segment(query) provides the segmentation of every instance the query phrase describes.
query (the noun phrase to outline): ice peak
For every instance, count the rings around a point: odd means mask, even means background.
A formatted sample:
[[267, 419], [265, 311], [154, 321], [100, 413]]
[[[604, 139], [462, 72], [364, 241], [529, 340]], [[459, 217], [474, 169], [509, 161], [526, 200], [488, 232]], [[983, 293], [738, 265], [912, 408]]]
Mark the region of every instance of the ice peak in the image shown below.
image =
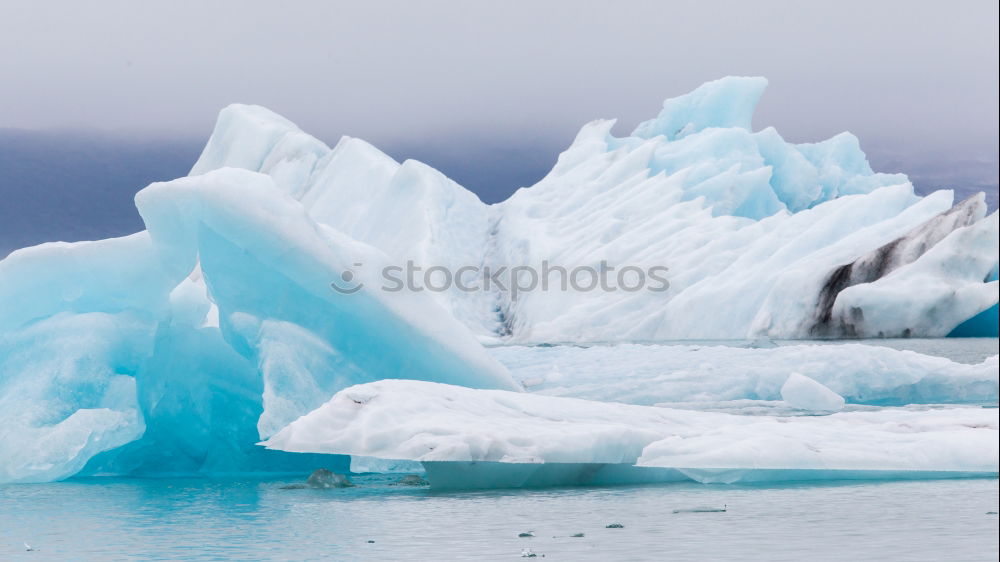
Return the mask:
[[688, 94], [665, 100], [661, 111], [657, 117], [639, 124], [631, 135], [646, 138], [662, 135], [669, 140], [675, 140], [707, 128], [716, 127], [737, 127], [749, 130], [753, 114], [757, 103], [767, 85], [767, 80], [762, 77], [740, 77], [730, 76], [705, 83]]
[[331, 156], [336, 155], [350, 155], [349, 158], [359, 158], [363, 160], [376, 160], [380, 162], [391, 163], [399, 166], [397, 162], [378, 148], [365, 140], [354, 137], [343, 135], [334, 147]]
[[190, 175], [198, 175], [223, 167], [232, 167], [259, 170], [265, 165], [265, 161], [276, 146], [283, 141], [287, 144], [297, 145], [298, 151], [315, 152], [322, 152], [330, 150], [319, 141], [303, 132], [292, 122], [278, 114], [262, 106], [242, 104], [230, 104], [220, 111], [210, 138], [200, 157], [191, 170]]
[[216, 128], [221, 123], [242, 121], [248, 123], [254, 123], [262, 127], [280, 127], [290, 131], [299, 131], [299, 127], [283, 116], [263, 106], [252, 104], [232, 103], [220, 110]]

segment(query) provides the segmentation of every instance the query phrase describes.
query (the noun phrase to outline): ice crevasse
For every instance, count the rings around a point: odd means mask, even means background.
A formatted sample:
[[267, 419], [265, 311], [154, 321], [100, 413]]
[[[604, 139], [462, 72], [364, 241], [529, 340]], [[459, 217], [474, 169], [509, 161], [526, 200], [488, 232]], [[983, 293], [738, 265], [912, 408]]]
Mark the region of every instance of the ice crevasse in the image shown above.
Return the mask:
[[[998, 221], [979, 196], [956, 205], [949, 190], [918, 198], [904, 176], [873, 173], [853, 136], [846, 133], [817, 144], [788, 144], [773, 129], [749, 130], [753, 109], [766, 84], [762, 78], [726, 78], [664, 103], [662, 113], [623, 138], [611, 135], [612, 120], [586, 124], [546, 178], [492, 207], [439, 172], [414, 160], [398, 163], [364, 141], [345, 137], [332, 149], [266, 108], [235, 104], [224, 109], [204, 151], [188, 177], [149, 186], [135, 197], [147, 230], [118, 239], [49, 244], [18, 250], [0, 262], [0, 482], [55, 480], [78, 474], [183, 474], [297, 470], [322, 464], [346, 467], [346, 457], [316, 458], [256, 447], [351, 385], [398, 378], [513, 392], [523, 387], [480, 343], [660, 340], [686, 338], [927, 336], [996, 334]], [[529, 292], [514, 300], [507, 291], [381, 292], [379, 270], [406, 260], [456, 269], [468, 265], [658, 265], [670, 268], [667, 292]], [[349, 295], [329, 288], [338, 279], [360, 287]], [[995, 381], [988, 380], [977, 396], [995, 394]], [[965, 394], [944, 401], [968, 402]], [[673, 394], [663, 401], [689, 401]]]

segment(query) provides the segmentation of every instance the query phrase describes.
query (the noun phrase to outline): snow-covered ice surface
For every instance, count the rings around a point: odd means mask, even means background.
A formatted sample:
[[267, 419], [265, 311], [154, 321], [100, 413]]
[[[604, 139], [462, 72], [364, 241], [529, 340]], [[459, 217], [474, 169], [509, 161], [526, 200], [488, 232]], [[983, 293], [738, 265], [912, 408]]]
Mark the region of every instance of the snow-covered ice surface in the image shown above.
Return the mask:
[[[852, 405], [996, 402], [996, 361], [966, 367], [906, 353], [805, 350], [702, 359], [680, 348], [632, 358], [627, 345], [601, 363], [550, 362], [535, 368], [523, 349], [487, 352], [480, 343], [659, 341], [692, 338], [996, 335], [998, 219], [978, 196], [956, 205], [950, 190], [918, 198], [904, 176], [873, 173], [856, 138], [846, 133], [816, 144], [788, 144], [772, 129], [750, 131], [751, 117], [766, 80], [729, 77], [665, 102], [661, 113], [624, 138], [611, 136], [612, 120], [587, 123], [544, 180], [491, 207], [434, 169], [415, 161], [398, 163], [364, 141], [345, 137], [332, 149], [266, 108], [238, 104], [225, 108], [189, 177], [151, 185], [135, 196], [146, 230], [130, 236], [91, 242], [57, 242], [15, 251], [0, 262], [0, 481], [47, 481], [77, 475], [218, 474], [299, 470], [321, 464], [346, 471], [350, 460], [279, 453], [255, 446], [352, 385], [399, 378], [502, 390], [650, 405], [669, 403], [691, 408], [808, 412], [838, 395]], [[505, 289], [383, 292], [381, 271], [407, 262], [450, 269], [513, 266], [668, 267], [669, 290], [512, 292]], [[792, 385], [780, 399], [793, 371], [817, 383]], [[651, 360], [675, 362], [669, 372], [653, 369]], [[642, 363], [633, 373], [620, 369], [621, 360]], [[380, 461], [356, 459], [356, 467], [380, 467]], [[809, 366], [819, 361], [841, 370]]]
[[586, 347], [568, 346], [510, 346], [491, 348], [490, 352], [501, 361], [527, 390], [539, 394], [644, 405], [668, 405], [687, 408], [756, 411], [786, 407], [781, 390], [794, 372], [812, 380], [853, 404], [892, 406], [912, 404], [963, 404], [996, 405], [998, 398], [998, 356], [994, 355], [977, 364], [960, 363], [941, 357], [874, 345], [848, 343], [840, 345], [784, 345], [766, 348], [740, 347], [718, 344], [639, 345], [631, 344]]
[[742, 416], [468, 388], [419, 381], [385, 380], [346, 388], [321, 407], [289, 425], [264, 443], [267, 447], [284, 451], [361, 455], [423, 462], [433, 486], [466, 487], [690, 480], [723, 483], [822, 479], [990, 476], [998, 472], [998, 409], [977, 407], [923, 408], [892, 408], [804, 417]]
[[[280, 450], [351, 454], [422, 462], [434, 487], [473, 488], [683, 481], [724, 483], [808, 480], [922, 478], [996, 474], [998, 355], [970, 364], [912, 351], [857, 343], [831, 345], [754, 342], [747, 346], [713, 344], [565, 346], [501, 346], [489, 350], [530, 393], [491, 392], [399, 381], [385, 381], [347, 389], [321, 408], [298, 420], [266, 443]], [[548, 397], [569, 397], [586, 400], [552, 400]]]
[[782, 400], [791, 406], [798, 409], [817, 412], [834, 412], [842, 410], [845, 404], [845, 399], [825, 386], [810, 378], [797, 373], [791, 373], [782, 386], [780, 392]]

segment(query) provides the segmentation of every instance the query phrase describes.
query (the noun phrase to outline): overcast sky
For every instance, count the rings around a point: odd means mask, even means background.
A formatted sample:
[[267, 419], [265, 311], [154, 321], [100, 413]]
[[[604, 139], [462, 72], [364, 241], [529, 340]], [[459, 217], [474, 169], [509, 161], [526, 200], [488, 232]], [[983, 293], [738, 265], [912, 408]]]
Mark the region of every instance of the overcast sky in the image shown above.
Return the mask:
[[31, 128], [74, 126], [194, 133], [208, 131], [218, 109], [231, 102], [262, 103], [321, 135], [351, 134], [387, 138], [472, 130], [485, 134], [528, 133], [550, 127], [567, 132], [595, 117], [620, 117], [627, 126], [655, 113], [661, 100], [726, 74], [765, 75], [772, 82], [755, 125], [773, 124], [793, 140], [811, 139], [850, 129], [876, 140], [913, 139], [996, 143], [998, 115], [997, 3], [993, 0], [820, 2], [617, 1], [613, 2], [476, 1], [102, 2], [4, 2], [0, 11], [0, 126]]
[[0, 128], [99, 128], [158, 136], [208, 136], [218, 109], [231, 102], [265, 104], [331, 144], [345, 133], [387, 146], [467, 146], [472, 143], [568, 144], [581, 124], [598, 117], [620, 117], [618, 133], [626, 133], [639, 121], [656, 114], [663, 98], [682, 94], [703, 82], [729, 74], [766, 76], [771, 81], [755, 119], [755, 129], [773, 125], [790, 141], [819, 140], [846, 129], [854, 132], [885, 167], [971, 166], [995, 185], [998, 129], [998, 17], [996, 0], [775, 2], [771, 1], [398, 1], [47, 2], [42, 0], [0, 3]]

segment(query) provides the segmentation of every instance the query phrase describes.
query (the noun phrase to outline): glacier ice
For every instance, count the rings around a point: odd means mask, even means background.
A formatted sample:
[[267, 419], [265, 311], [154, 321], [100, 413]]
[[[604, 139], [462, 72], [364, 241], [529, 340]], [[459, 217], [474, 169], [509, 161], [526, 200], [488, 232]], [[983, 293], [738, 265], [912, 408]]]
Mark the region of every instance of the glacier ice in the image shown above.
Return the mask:
[[679, 345], [628, 344], [587, 346], [507, 346], [491, 348], [490, 353], [506, 366], [518, 381], [533, 393], [592, 400], [703, 409], [773, 409], [782, 398], [782, 389], [791, 373], [799, 373], [844, 398], [849, 405], [896, 406], [911, 404], [996, 404], [999, 396], [998, 355], [977, 364], [958, 363], [945, 358], [873, 345], [849, 343], [834, 345], [796, 344], [762, 348], [735, 347], [717, 344]]
[[79, 314], [64, 313], [40, 320], [17, 332], [0, 335], [0, 482], [59, 480], [79, 472], [93, 455], [124, 445], [140, 437], [146, 428], [140, 410], [134, 373], [140, 368], [144, 353], [151, 349], [155, 330], [151, 322], [129, 312], [114, 313], [88, 312]]
[[600, 402], [505, 391], [474, 389], [419, 381], [385, 380], [346, 388], [321, 407], [293, 422], [264, 443], [266, 447], [285, 451], [352, 454], [423, 462], [433, 487], [462, 487], [656, 480], [689, 480], [724, 483], [839, 478], [961, 477], [979, 475], [992, 476], [998, 473], [998, 414], [995, 408], [959, 407], [925, 410], [895, 408], [807, 417], [744, 416]]
[[[693, 408], [745, 401], [773, 409], [791, 372], [800, 372], [855, 405], [996, 402], [996, 361], [966, 367], [913, 354], [803, 349], [737, 357], [722, 350], [702, 368], [690, 350], [647, 348], [650, 357], [677, 364], [675, 371], [657, 373], [646, 364], [627, 374], [610, 359], [586, 366], [566, 357], [539, 367], [512, 365], [531, 355], [520, 347], [487, 351], [478, 343], [624, 342], [706, 338], [858, 337], [996, 335], [998, 219], [978, 196], [956, 205], [949, 190], [917, 198], [904, 175], [874, 173], [854, 136], [845, 133], [815, 144], [788, 144], [773, 128], [751, 131], [752, 113], [767, 84], [764, 79], [728, 77], [666, 102], [660, 114], [623, 138], [610, 134], [615, 121], [597, 120], [584, 126], [545, 179], [491, 207], [435, 169], [415, 161], [397, 162], [363, 140], [344, 137], [332, 149], [266, 108], [236, 104], [222, 110], [210, 139], [188, 177], [151, 185], [135, 197], [146, 231], [95, 242], [51, 243], [15, 251], [0, 262], [0, 481], [45, 481], [81, 474], [205, 474], [358, 467], [412, 466], [378, 459], [292, 455], [255, 446], [352, 385], [388, 379], [416, 379], [476, 388], [537, 393], [652, 405], [666, 403]], [[552, 264], [568, 268], [601, 264], [669, 267], [668, 292], [534, 291], [515, 299], [508, 291], [380, 292], [380, 269], [406, 261], [449, 268]], [[340, 280], [357, 287], [353, 295], [330, 289]], [[618, 358], [637, 362], [627, 344]], [[743, 374], [723, 364], [744, 361]]]
[[[962, 318], [971, 318], [997, 305], [997, 287], [990, 287], [995, 281], [984, 283], [984, 272], [990, 272], [996, 248], [992, 243], [998, 238], [998, 221], [981, 220], [973, 224], [953, 230], [942, 240], [914, 262], [907, 264], [872, 282], [848, 287], [841, 292], [834, 304], [832, 314], [843, 324], [851, 324], [851, 333], [872, 334], [901, 334], [908, 337], [911, 333], [945, 335], [951, 330], [936, 329], [944, 315]], [[918, 292], [931, 298], [901, 306], [899, 294]]]
[[810, 378], [798, 373], [791, 373], [781, 387], [780, 392], [782, 400], [795, 408], [805, 410], [820, 412], [834, 412], [842, 410], [845, 404], [844, 398], [823, 385]]
[[660, 113], [657, 117], [639, 124], [633, 132], [632, 136], [646, 139], [661, 136], [673, 141], [708, 128], [737, 128], [749, 131], [754, 110], [767, 85], [766, 79], [759, 77], [730, 77], [704, 84], [689, 94], [676, 98], [666, 100]]
[[[271, 175], [284, 191], [302, 202], [312, 219], [379, 248], [399, 263], [411, 259], [424, 266], [531, 266], [540, 271], [545, 263], [571, 268], [601, 264], [669, 267], [669, 292], [534, 291], [516, 299], [504, 290], [432, 293], [436, 301], [483, 340], [508, 343], [701, 339], [944, 336], [997, 303], [999, 288], [988, 276], [997, 266], [997, 213], [989, 214], [982, 195], [956, 205], [949, 190], [918, 198], [904, 175], [873, 173], [856, 138], [846, 132], [815, 144], [789, 144], [773, 129], [750, 131], [752, 112], [767, 83], [764, 79], [731, 77], [706, 84], [689, 94], [666, 101], [659, 117], [640, 125], [631, 136], [617, 138], [610, 133], [615, 121], [601, 120], [585, 125], [545, 179], [490, 207], [434, 169], [414, 161], [398, 163], [365, 142], [345, 136], [332, 150], [310, 141], [291, 123], [256, 106], [231, 106], [225, 109], [194, 174], [233, 164]], [[971, 324], [975, 335], [995, 335], [995, 328], [987, 322]], [[256, 137], [253, 146], [233, 140]]]
[[[0, 342], [5, 427], [14, 435], [34, 435], [46, 446], [23, 448], [20, 438], [3, 439], [3, 447], [21, 452], [5, 457], [3, 479], [13, 481], [52, 480], [76, 474], [216, 473], [277, 470], [316, 464], [313, 458], [271, 454], [253, 444], [322, 403], [337, 390], [358, 382], [403, 376], [494, 388], [517, 388], [505, 369], [488, 355], [458, 322], [423, 293], [388, 294], [364, 289], [350, 296], [330, 290], [329, 283], [359, 259], [371, 264], [387, 260], [380, 251], [309, 220], [302, 205], [277, 189], [268, 175], [230, 168], [151, 186], [136, 197], [149, 231], [123, 239], [22, 249], [0, 264], [5, 331]], [[30, 298], [29, 284], [40, 289], [38, 299]], [[346, 458], [333, 465], [346, 469]]]

